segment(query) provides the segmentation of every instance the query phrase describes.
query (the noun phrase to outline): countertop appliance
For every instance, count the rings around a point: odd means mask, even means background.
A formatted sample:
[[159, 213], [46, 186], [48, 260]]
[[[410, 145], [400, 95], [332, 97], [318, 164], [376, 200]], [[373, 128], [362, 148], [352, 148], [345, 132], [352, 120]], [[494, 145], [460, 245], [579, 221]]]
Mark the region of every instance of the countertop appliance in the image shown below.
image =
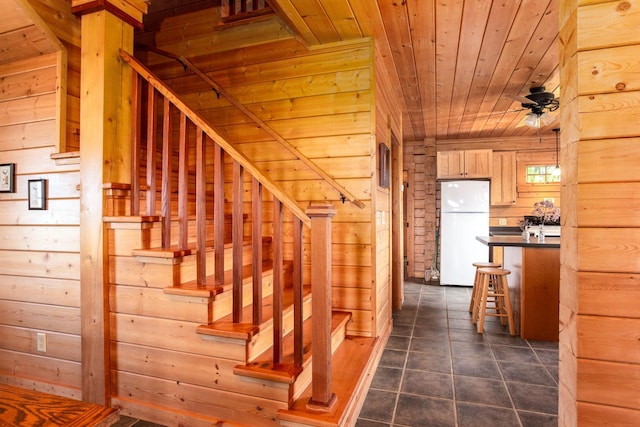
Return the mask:
[[441, 181], [441, 227], [440, 231], [441, 247], [440, 285], [472, 286], [475, 274], [474, 262], [488, 262], [488, 251], [486, 246], [476, 240], [476, 236], [489, 236], [489, 211], [490, 207], [489, 188], [489, 181], [471, 180], [464, 180], [460, 181]]

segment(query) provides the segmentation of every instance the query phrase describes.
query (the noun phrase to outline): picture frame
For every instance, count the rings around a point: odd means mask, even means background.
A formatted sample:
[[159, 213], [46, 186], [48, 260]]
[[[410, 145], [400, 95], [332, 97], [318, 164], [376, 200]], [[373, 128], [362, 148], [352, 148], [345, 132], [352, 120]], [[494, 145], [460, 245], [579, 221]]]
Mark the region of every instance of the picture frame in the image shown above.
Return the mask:
[[11, 163], [7, 164], [0, 164], [0, 193], [15, 193], [14, 183], [15, 184], [15, 163]]
[[388, 146], [384, 142], [378, 144], [378, 154], [379, 176], [379, 186], [385, 188], [389, 188], [390, 184], [390, 151]]
[[47, 206], [46, 179], [35, 179], [33, 180], [28, 180], [28, 210], [46, 210]]

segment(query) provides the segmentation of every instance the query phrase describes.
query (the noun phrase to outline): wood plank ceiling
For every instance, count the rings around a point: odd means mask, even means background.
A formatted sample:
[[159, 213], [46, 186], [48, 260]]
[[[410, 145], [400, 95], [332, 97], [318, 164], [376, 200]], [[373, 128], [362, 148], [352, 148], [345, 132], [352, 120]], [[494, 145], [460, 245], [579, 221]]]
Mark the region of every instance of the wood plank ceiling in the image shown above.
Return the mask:
[[[518, 125], [528, 111], [521, 111], [521, 103], [509, 97], [526, 95], [533, 86], [545, 86], [548, 91], [559, 94], [558, 55], [558, 0], [266, 0], [297, 37], [309, 46], [343, 41], [372, 35], [376, 37], [378, 60], [383, 61], [385, 67], [394, 71], [396, 97], [403, 111], [404, 135], [405, 140], [422, 140], [426, 138], [441, 140], [488, 137], [535, 135], [539, 130]], [[0, 0], [4, 16], [0, 22], [0, 64], [58, 49], [32, 18], [27, 0]], [[151, 8], [170, 10], [174, 15], [198, 7], [209, 7], [213, 4], [220, 4], [220, 0], [152, 0]], [[557, 116], [554, 122], [540, 129], [541, 134], [550, 134], [559, 121]]]
[[60, 43], [55, 36], [46, 26], [37, 14], [26, 0], [0, 0], [0, 8], [2, 15], [0, 22], [0, 64], [5, 64], [54, 52], [62, 48]]
[[[539, 130], [521, 125], [522, 119], [529, 110], [522, 111], [522, 103], [512, 98], [529, 94], [529, 87], [545, 86], [547, 91], [559, 95], [558, 52], [558, 0], [267, 0], [270, 4], [306, 44], [310, 46], [341, 41], [372, 35], [377, 38], [379, 59], [395, 71], [397, 96], [404, 113], [404, 138], [411, 141], [432, 138], [439, 140], [470, 138], [536, 135]], [[540, 134], [550, 134], [559, 123], [558, 110], [554, 122], [540, 128]]]

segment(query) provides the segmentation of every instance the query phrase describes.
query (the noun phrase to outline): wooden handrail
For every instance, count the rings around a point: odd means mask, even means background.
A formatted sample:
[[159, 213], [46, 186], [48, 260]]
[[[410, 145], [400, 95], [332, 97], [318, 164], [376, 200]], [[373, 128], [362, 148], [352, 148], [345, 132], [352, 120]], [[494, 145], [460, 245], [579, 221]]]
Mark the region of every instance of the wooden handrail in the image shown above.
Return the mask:
[[183, 102], [175, 92], [162, 83], [160, 79], [145, 66], [126, 51], [120, 49], [120, 56], [126, 62], [140, 75], [161, 94], [173, 104], [192, 122], [201, 129], [227, 153], [233, 159], [241, 164], [245, 170], [258, 180], [271, 193], [277, 198], [296, 216], [306, 225], [310, 227], [310, 219], [299, 205], [277, 184], [270, 180], [268, 176], [248, 158], [244, 154], [240, 152], [221, 135], [206, 121], [196, 112]]
[[192, 63], [187, 58], [156, 48], [146, 46], [144, 47], [150, 51], [175, 60], [179, 62], [192, 71], [206, 82], [215, 90], [217, 94], [221, 95], [253, 121], [268, 134], [277, 141], [292, 154], [318, 175], [337, 191], [340, 193], [341, 198], [348, 200], [360, 208], [365, 208], [364, 203], [357, 198], [323, 169], [314, 162], [299, 151], [299, 150], [272, 128], [263, 120], [232, 96], [230, 93]]

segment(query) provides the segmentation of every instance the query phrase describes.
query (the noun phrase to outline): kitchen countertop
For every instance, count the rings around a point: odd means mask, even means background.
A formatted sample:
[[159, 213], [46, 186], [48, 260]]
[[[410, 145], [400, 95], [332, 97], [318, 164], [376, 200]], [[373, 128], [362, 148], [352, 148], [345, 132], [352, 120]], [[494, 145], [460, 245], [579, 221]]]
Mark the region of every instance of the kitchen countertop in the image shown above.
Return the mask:
[[476, 236], [476, 240], [477, 240], [491, 248], [495, 246], [529, 247], [546, 248], [560, 248], [560, 237], [546, 237], [544, 242], [538, 242], [538, 239], [533, 235], [528, 242], [523, 240], [521, 235], [514, 236], [512, 235], [495, 235], [493, 236]]

